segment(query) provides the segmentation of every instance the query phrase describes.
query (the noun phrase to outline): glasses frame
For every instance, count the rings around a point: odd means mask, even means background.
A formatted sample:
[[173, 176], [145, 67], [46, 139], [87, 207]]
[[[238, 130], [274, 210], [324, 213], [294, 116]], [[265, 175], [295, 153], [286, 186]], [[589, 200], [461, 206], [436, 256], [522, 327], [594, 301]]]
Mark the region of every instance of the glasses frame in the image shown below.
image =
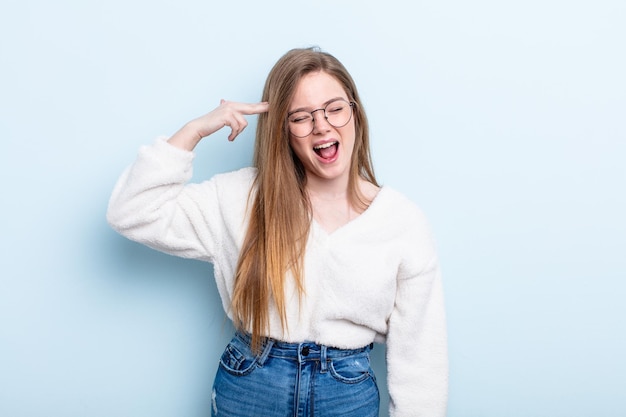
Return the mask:
[[[315, 117], [314, 113], [322, 110], [323, 111], [326, 122], [335, 128], [340, 128], [345, 126], [352, 120], [354, 112], [354, 107], [356, 106], [356, 102], [352, 101], [342, 98], [337, 98], [327, 103], [324, 107], [316, 109], [312, 111], [300, 110], [289, 112], [287, 115], [287, 126], [290, 134], [298, 138], [303, 138], [307, 137], [312, 133], [315, 128]], [[343, 101], [349, 104], [350, 110], [350, 115], [346, 122], [339, 126], [333, 124], [329, 121], [326, 113], [326, 109], [332, 104], [338, 101]], [[299, 112], [303, 112], [310, 113], [312, 118], [311, 129], [308, 134], [302, 136], [296, 135], [291, 131], [289, 117], [294, 114]]]

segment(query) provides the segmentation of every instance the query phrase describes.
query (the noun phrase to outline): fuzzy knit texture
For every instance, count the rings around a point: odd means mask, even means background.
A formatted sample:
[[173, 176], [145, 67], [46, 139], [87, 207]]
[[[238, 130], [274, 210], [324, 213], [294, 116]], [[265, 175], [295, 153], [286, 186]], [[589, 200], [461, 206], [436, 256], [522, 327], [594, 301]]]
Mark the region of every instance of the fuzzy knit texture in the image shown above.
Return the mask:
[[[447, 346], [443, 295], [440, 270], [426, 219], [417, 206], [393, 189], [383, 186], [369, 208], [357, 218], [332, 233], [326, 233], [313, 219], [305, 255], [304, 297], [300, 301], [294, 285], [286, 285], [287, 329], [284, 333], [278, 315], [271, 305], [269, 337], [289, 342], [311, 341], [339, 348], [358, 348], [374, 342], [386, 343], [390, 417], [444, 417], [446, 412], [448, 377]], [[119, 178], [109, 202], [107, 220], [114, 229], [128, 238], [169, 254], [211, 262], [224, 309], [231, 319], [230, 306], [238, 257], [247, 226], [248, 197], [256, 172], [255, 168], [245, 168], [234, 172], [216, 175], [210, 180], [195, 184], [190, 183], [194, 154], [171, 146], [162, 138], [152, 145], [141, 147], [136, 161]]]

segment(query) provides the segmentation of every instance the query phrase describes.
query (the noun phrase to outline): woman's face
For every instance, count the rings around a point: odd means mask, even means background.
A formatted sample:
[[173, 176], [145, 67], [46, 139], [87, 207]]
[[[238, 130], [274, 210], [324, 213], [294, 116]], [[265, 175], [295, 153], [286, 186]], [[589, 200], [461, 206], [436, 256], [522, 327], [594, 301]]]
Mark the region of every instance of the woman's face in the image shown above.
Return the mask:
[[330, 112], [339, 111], [342, 105], [345, 110], [350, 100], [343, 87], [335, 78], [324, 72], [316, 72], [305, 75], [299, 82], [289, 107], [290, 121], [290, 131], [296, 131], [294, 127], [297, 120], [293, 116], [294, 111], [303, 111], [302, 115], [315, 111], [313, 115], [314, 121], [312, 130], [307, 136], [297, 137], [290, 133], [290, 144], [295, 154], [303, 164], [308, 182], [317, 180], [328, 181], [344, 180], [347, 185], [355, 139], [355, 125], [353, 113], [346, 125], [334, 128], [324, 116], [324, 110], [314, 111], [326, 108], [330, 120], [334, 120]]

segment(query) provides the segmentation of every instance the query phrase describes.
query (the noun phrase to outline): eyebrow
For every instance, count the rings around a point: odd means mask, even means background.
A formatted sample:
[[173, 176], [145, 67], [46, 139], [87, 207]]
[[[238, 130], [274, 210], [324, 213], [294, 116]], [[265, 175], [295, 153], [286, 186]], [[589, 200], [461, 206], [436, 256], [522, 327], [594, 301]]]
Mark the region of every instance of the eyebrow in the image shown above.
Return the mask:
[[[334, 101], [341, 100], [347, 100], [346, 98], [339, 96], [338, 96], [328, 100], [321, 105], [323, 106], [317, 109], [322, 109], [330, 103]], [[309, 112], [312, 107], [308, 106], [310, 107], [302, 107], [292, 110], [287, 113], [288, 116], [294, 113], [301, 111], [305, 111]]]

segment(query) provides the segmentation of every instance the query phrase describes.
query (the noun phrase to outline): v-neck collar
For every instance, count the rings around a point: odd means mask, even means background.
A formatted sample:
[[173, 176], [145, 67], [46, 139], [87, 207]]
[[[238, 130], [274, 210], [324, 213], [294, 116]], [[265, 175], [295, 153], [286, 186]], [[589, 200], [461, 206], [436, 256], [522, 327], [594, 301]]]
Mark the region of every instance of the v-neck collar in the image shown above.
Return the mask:
[[311, 217], [311, 227], [322, 236], [328, 238], [332, 238], [338, 234], [342, 234], [345, 230], [349, 230], [354, 227], [357, 227], [353, 225], [364, 221], [361, 219], [365, 217], [365, 220], [370, 216], [372, 211], [376, 211], [376, 206], [379, 205], [378, 201], [380, 200], [381, 194], [386, 192], [387, 187], [381, 186], [380, 188], [368, 207], [361, 213], [358, 216], [331, 232], [329, 232], [321, 226], [321, 224], [314, 219], [316, 218]]

